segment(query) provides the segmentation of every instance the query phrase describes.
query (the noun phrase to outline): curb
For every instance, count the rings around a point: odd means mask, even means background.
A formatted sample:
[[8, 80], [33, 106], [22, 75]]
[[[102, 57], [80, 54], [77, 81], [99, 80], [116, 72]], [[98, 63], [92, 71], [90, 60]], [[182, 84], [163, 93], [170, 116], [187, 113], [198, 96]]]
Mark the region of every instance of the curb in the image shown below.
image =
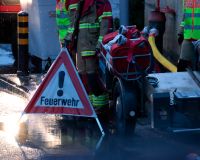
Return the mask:
[[16, 74], [0, 74], [0, 89], [4, 89], [2, 90], [6, 91], [10, 93], [13, 93], [26, 98], [29, 98], [32, 91], [36, 90], [39, 85], [40, 85], [42, 81], [45, 76], [45, 74], [31, 74], [27, 76], [19, 76]]
[[0, 88], [4, 90], [5, 91], [9, 92], [10, 93], [14, 93], [26, 98], [28, 98], [28, 89], [26, 89], [24, 88], [23, 90], [21, 86], [19, 86], [13, 82], [5, 78], [0, 76]]

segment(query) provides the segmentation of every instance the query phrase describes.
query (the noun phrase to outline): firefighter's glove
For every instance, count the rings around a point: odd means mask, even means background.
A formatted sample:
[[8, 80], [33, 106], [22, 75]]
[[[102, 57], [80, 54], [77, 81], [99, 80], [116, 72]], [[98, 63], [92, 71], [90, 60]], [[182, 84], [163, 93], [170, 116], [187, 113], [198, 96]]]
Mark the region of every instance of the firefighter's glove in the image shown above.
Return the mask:
[[184, 38], [183, 34], [178, 34], [178, 44], [181, 45], [184, 39]]
[[68, 50], [70, 45], [71, 47], [71, 40], [64, 39], [62, 43], [62, 48], [68, 48]]
[[61, 43], [61, 48], [66, 48], [65, 40], [62, 40]]
[[98, 42], [95, 49], [97, 54], [100, 52], [100, 46], [101, 46], [100, 42]]

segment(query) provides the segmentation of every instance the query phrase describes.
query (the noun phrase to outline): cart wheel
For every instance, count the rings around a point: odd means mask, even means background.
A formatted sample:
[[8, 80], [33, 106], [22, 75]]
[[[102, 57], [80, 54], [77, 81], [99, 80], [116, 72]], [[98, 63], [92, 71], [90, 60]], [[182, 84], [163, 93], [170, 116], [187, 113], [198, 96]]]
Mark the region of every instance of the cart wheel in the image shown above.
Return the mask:
[[[122, 135], [129, 135], [133, 133], [135, 128], [136, 122], [136, 105], [135, 101], [136, 97], [135, 98], [132, 91], [131, 94], [125, 89], [123, 88], [127, 88], [122, 86], [122, 83], [118, 82], [117, 82], [114, 88], [113, 93], [113, 107], [111, 108], [112, 116], [113, 127], [117, 134]], [[129, 104], [126, 103], [128, 102]]]

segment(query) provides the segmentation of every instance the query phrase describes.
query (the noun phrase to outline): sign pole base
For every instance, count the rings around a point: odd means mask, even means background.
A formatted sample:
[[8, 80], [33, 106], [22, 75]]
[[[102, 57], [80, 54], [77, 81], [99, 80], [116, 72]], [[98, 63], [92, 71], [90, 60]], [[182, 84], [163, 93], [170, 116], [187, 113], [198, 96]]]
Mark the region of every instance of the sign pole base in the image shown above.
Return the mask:
[[97, 117], [95, 118], [101, 132], [104, 137], [105, 133], [102, 127], [98, 118]]
[[102, 135], [96, 146], [96, 150], [98, 150], [101, 145], [102, 142], [105, 135], [105, 133], [98, 118], [97, 116], [96, 118], [95, 118], [100, 130], [102, 134]]

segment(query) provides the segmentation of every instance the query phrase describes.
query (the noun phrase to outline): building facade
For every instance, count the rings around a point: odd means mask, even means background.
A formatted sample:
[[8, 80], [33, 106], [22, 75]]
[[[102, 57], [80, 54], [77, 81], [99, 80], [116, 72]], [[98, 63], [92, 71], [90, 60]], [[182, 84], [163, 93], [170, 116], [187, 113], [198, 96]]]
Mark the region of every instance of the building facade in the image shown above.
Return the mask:
[[120, 16], [120, 9], [119, 11], [120, 5], [120, 0], [109, 0], [112, 6], [113, 17], [115, 18], [115, 17], [119, 18]]

